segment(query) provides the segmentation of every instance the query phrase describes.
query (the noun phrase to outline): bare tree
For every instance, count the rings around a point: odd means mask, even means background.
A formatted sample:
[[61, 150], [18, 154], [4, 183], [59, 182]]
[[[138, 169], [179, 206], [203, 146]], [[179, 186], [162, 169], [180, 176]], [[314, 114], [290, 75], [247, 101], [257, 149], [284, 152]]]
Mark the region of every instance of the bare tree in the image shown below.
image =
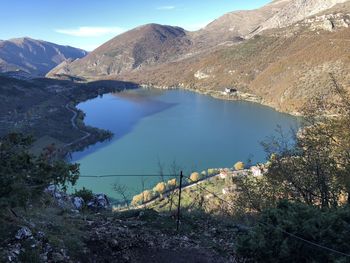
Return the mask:
[[161, 162], [159, 156], [157, 162], [158, 166], [158, 170], [159, 168], [158, 172], [160, 176], [161, 182], [164, 182], [164, 166]]
[[129, 209], [130, 198], [131, 196], [126, 185], [116, 184], [114, 184], [113, 189], [113, 190], [121, 196], [124, 202], [128, 209]]
[[350, 109], [348, 93], [336, 81], [331, 74], [331, 81], [333, 88], [331, 93], [313, 99], [304, 107], [304, 123], [303, 127], [295, 138], [295, 143], [291, 146], [287, 144], [289, 140], [281, 133], [279, 138], [270, 141], [265, 145], [268, 153], [274, 155], [271, 161], [271, 167], [269, 167], [268, 177], [270, 181], [278, 185], [282, 186], [282, 192], [277, 194], [281, 197], [286, 197], [289, 199], [300, 200], [311, 205], [319, 205], [322, 207], [335, 207], [339, 205], [339, 201], [344, 192], [346, 192], [350, 203]]
[[[169, 171], [172, 176], [173, 174], [176, 179], [179, 174], [180, 174], [180, 168], [177, 164], [175, 160], [174, 160], [170, 166]], [[176, 194], [177, 191], [175, 190], [176, 188], [176, 184], [174, 190], [169, 192], [168, 197], [169, 203], [169, 213], [173, 212], [172, 211], [173, 206], [174, 202], [174, 198]]]

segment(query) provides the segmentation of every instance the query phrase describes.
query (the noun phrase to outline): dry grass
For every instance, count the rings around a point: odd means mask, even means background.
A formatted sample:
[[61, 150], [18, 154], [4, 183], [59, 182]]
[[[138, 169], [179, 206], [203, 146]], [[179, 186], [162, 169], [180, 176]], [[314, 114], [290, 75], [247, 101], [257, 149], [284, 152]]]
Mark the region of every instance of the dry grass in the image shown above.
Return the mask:
[[[307, 100], [318, 94], [329, 93], [330, 85], [329, 73], [333, 73], [341, 84], [350, 90], [350, 58], [349, 54], [350, 48], [350, 29], [343, 29], [333, 32], [322, 31], [312, 32], [306, 28], [300, 28], [295, 33], [295, 28], [290, 28], [265, 32], [263, 36], [258, 36], [243, 43], [232, 47], [227, 47], [182, 61], [167, 64], [119, 76], [121, 79], [159, 86], [183, 86], [198, 89], [222, 89], [226, 86], [233, 86], [244, 92], [248, 92], [263, 97], [263, 102], [282, 111], [291, 112], [297, 111]], [[194, 75], [197, 71], [205, 72], [210, 77], [198, 80]]]

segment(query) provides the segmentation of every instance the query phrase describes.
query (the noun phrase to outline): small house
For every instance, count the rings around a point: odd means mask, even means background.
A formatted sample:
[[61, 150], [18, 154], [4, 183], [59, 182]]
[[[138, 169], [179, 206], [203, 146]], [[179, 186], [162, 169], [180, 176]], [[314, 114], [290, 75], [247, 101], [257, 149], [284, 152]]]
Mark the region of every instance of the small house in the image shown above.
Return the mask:
[[237, 89], [233, 88], [225, 88], [225, 94], [230, 95], [228, 94], [232, 94], [237, 92]]

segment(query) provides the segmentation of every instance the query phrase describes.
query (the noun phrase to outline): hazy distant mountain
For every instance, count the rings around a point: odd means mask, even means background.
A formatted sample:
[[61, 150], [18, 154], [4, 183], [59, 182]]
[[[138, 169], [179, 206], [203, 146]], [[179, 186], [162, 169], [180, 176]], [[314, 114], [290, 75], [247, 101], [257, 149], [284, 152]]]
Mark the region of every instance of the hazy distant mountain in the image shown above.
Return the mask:
[[84, 57], [87, 53], [86, 51], [68, 46], [63, 46], [44, 41], [27, 38], [19, 38], [3, 41], [0, 40], [0, 72], [25, 72], [35, 76], [45, 76], [45, 74], [62, 62], [67, 59], [75, 59]]
[[172, 59], [175, 59], [186, 52], [191, 45], [191, 41], [188, 37], [184, 29], [177, 27], [166, 26], [155, 24], [149, 24], [134, 29], [118, 36], [99, 47], [84, 58], [74, 62], [69, 65], [61, 65], [48, 74], [52, 76], [56, 74], [70, 74], [82, 76], [104, 76], [117, 75], [124, 72], [142, 68], [144, 67], [166, 62]]

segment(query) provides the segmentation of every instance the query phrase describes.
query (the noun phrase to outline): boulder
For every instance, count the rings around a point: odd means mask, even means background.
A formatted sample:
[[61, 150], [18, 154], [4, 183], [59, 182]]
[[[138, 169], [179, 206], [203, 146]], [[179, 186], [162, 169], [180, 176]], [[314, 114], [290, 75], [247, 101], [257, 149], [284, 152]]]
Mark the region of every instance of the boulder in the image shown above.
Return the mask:
[[54, 185], [49, 185], [45, 190], [46, 193], [48, 193], [53, 196], [57, 190], [57, 187]]
[[108, 208], [110, 204], [108, 199], [106, 195], [104, 194], [95, 194], [93, 200], [92, 200], [87, 204], [89, 208], [106, 209]]
[[32, 234], [31, 230], [27, 227], [22, 227], [22, 228], [18, 230], [17, 234], [15, 236], [16, 239], [21, 240], [26, 239], [32, 236]]
[[44, 191], [53, 197], [56, 201], [58, 205], [62, 208], [71, 209], [73, 205], [72, 206], [71, 198], [68, 194], [60, 190], [57, 186], [53, 185], [49, 185]]
[[84, 204], [84, 199], [80, 197], [73, 197], [72, 200], [72, 202], [74, 206], [77, 210], [81, 210], [83, 208]]
[[42, 231], [38, 231], [36, 235], [39, 240], [42, 240], [46, 238], [46, 236], [44, 232]]

